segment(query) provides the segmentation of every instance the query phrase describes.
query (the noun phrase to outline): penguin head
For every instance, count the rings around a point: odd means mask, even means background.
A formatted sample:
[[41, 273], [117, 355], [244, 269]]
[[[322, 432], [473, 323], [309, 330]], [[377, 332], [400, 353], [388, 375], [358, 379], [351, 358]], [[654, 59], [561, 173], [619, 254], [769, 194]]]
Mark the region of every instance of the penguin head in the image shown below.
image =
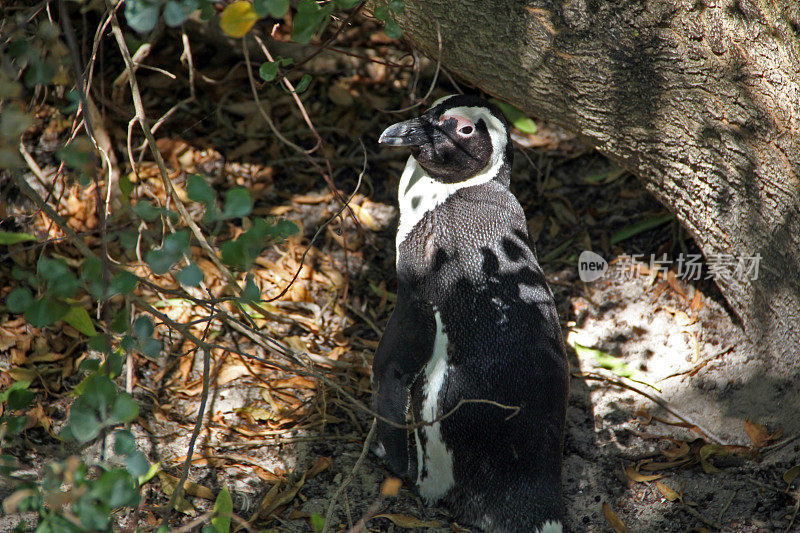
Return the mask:
[[428, 111], [419, 117], [390, 126], [380, 136], [379, 143], [395, 146], [407, 146], [411, 148], [412, 154], [422, 168], [435, 180], [445, 183], [459, 183], [473, 181], [477, 178], [482, 182], [509, 173], [513, 156], [506, 119], [497, 107], [476, 96], [464, 95], [452, 95], [436, 101]]

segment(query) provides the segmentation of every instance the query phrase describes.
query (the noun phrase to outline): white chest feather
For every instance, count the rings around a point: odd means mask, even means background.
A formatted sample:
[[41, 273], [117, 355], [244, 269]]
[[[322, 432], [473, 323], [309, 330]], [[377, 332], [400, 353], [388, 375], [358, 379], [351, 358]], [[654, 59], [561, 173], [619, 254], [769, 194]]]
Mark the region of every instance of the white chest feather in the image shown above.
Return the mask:
[[[417, 484], [421, 495], [430, 502], [434, 502], [444, 496], [454, 484], [453, 465], [453, 455], [443, 440], [441, 433], [441, 422], [436, 422], [415, 431], [415, 441], [417, 449], [418, 469]], [[448, 355], [448, 340], [438, 309], [435, 313], [436, 331], [433, 354], [424, 369], [424, 382], [422, 396], [421, 421], [430, 422], [443, 415], [439, 409], [439, 396], [445, 385], [449, 368]], [[424, 432], [424, 441], [419, 437], [418, 431]]]

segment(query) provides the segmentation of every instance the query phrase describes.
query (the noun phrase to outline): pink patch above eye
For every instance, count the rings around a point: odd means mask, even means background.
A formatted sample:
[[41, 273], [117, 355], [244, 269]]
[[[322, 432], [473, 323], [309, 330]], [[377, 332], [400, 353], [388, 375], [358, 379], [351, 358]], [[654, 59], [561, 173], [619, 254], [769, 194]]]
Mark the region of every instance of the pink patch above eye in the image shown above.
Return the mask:
[[[456, 125], [456, 130], [460, 132], [462, 128], [466, 127], [470, 127], [474, 129], [474, 123], [470, 120], [465, 117], [459, 115], [451, 114], [445, 114], [440, 117], [440, 123], [444, 123], [446, 121], [450, 119], [455, 119], [457, 124]], [[467, 130], [471, 133], [472, 130]]]

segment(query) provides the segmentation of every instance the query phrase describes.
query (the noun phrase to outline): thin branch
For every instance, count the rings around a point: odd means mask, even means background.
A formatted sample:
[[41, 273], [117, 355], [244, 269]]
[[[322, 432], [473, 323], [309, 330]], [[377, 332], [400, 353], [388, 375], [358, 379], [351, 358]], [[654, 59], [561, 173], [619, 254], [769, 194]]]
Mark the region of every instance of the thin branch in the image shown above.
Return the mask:
[[609, 376], [598, 372], [585, 372], [581, 373], [573, 373], [572, 376], [577, 378], [604, 381], [612, 384], [635, 392], [651, 400], [660, 406], [683, 422], [692, 426], [709, 438], [713, 442], [726, 446], [731, 445], [703, 426], [695, 422], [685, 415], [678, 412], [675, 407], [665, 400], [653, 394], [646, 392], [635, 386], [626, 382], [625, 378]]
[[322, 533], [327, 533], [330, 529], [332, 516], [338, 500], [342, 493], [352, 481], [366, 456], [374, 437], [377, 424], [377, 420], [374, 418], [372, 424], [363, 444], [361, 452], [357, 460], [348, 476], [340, 485], [331, 499], [326, 512]]

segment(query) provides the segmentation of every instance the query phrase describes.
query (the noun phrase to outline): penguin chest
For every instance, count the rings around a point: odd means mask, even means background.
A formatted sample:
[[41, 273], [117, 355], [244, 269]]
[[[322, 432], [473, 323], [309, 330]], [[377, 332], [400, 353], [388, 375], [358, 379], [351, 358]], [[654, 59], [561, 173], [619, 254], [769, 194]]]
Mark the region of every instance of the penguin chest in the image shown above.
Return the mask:
[[418, 420], [427, 424], [414, 430], [414, 434], [417, 456], [417, 484], [420, 494], [430, 502], [435, 502], [444, 496], [454, 485], [453, 465], [454, 461], [452, 451], [444, 441], [441, 430], [441, 421], [433, 422], [445, 414], [440, 407], [442, 403], [442, 393], [446, 389], [450, 364], [448, 358], [448, 338], [439, 312], [435, 310], [436, 333], [431, 357], [420, 374], [421, 381]]

